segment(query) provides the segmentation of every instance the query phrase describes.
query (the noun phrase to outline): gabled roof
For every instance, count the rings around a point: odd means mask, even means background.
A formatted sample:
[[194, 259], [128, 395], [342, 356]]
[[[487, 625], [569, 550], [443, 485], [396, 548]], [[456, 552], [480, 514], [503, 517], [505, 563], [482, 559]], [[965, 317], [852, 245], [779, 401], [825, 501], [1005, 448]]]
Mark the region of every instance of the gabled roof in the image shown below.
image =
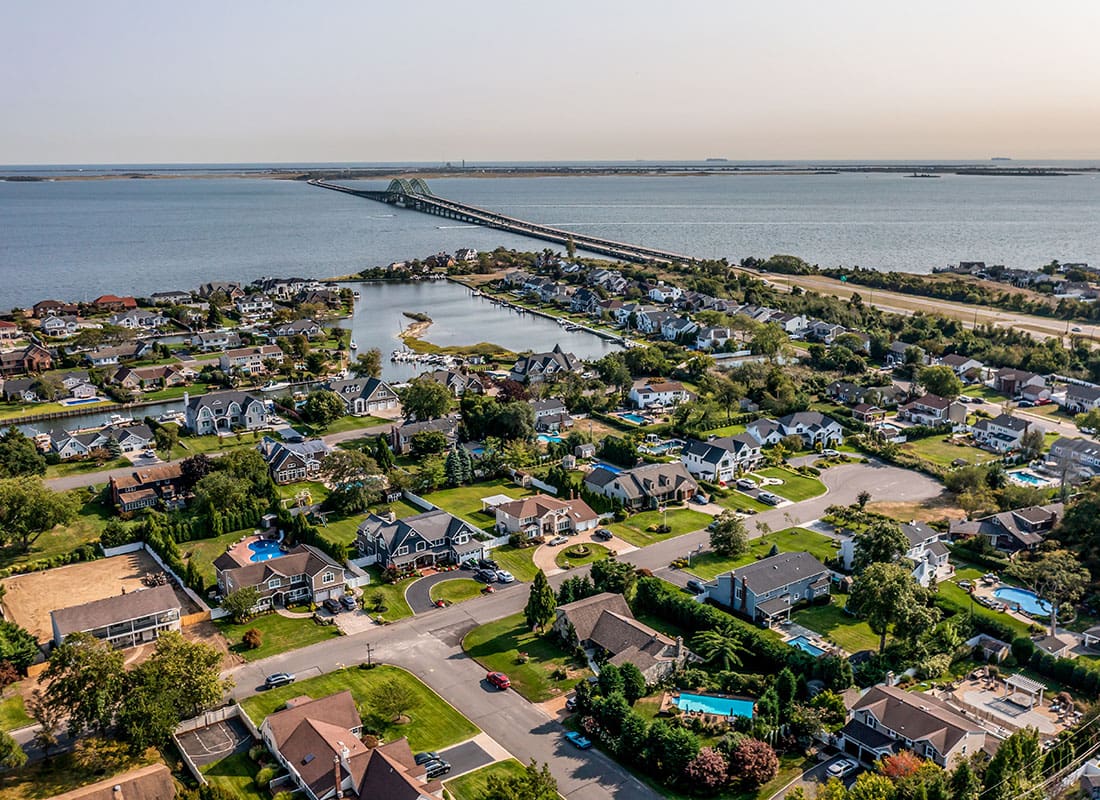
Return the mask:
[[830, 573], [829, 569], [808, 552], [800, 551], [778, 554], [733, 570], [730, 574], [735, 581], [742, 581], [755, 595], [762, 595], [804, 579]]
[[629, 617], [631, 613], [624, 597], [620, 594], [604, 592], [581, 600], [559, 606], [558, 611], [565, 616], [573, 628], [578, 640], [583, 642], [590, 638], [602, 614], [606, 611]]
[[174, 609], [181, 609], [181, 603], [171, 586], [163, 585], [105, 598], [80, 605], [52, 611], [51, 617], [59, 635], [63, 638], [71, 633], [89, 630]]
[[156, 763], [60, 794], [51, 796], [51, 800], [171, 800], [177, 796], [175, 781], [170, 770], [162, 763]]
[[900, 736], [915, 741], [928, 741], [941, 755], [945, 755], [970, 733], [983, 734], [985, 730], [951, 710], [939, 700], [926, 694], [909, 693], [895, 687], [879, 685], [871, 687], [855, 705], [852, 710], [867, 710], [884, 726]]
[[225, 391], [188, 398], [187, 408], [196, 413], [205, 408], [210, 410], [215, 417], [228, 415], [230, 406], [236, 402], [244, 413], [254, 404], [263, 405], [263, 401], [245, 392]]
[[[430, 544], [442, 540], [445, 547], [449, 547], [456, 538], [463, 534], [473, 538], [480, 532], [469, 523], [441, 509], [434, 509], [423, 513], [395, 520], [391, 522], [375, 515], [371, 515], [358, 527], [358, 536], [368, 539], [382, 539], [391, 558], [401, 548], [420, 539]], [[416, 551], [414, 546], [409, 549], [409, 558], [416, 558]]]
[[362, 378], [351, 378], [343, 380], [331, 380], [327, 385], [328, 389], [337, 394], [347, 402], [356, 399], [368, 400], [383, 390], [392, 394], [393, 390], [383, 381], [377, 378], [369, 377]]
[[226, 551], [214, 561], [214, 568], [224, 575], [227, 591], [233, 591], [230, 586], [237, 588], [254, 586], [264, 591], [266, 582], [273, 577], [290, 578], [296, 575], [304, 574], [311, 578], [326, 569], [338, 570], [342, 573], [344, 568], [318, 549], [309, 545], [299, 544], [283, 555], [265, 561], [242, 564]]
[[545, 494], [538, 494], [499, 505], [495, 510], [517, 519], [523, 519], [533, 516], [540, 518], [551, 512], [560, 511], [566, 511], [569, 518], [575, 523], [598, 519], [598, 516], [585, 501], [580, 499], [566, 500], [559, 499]]

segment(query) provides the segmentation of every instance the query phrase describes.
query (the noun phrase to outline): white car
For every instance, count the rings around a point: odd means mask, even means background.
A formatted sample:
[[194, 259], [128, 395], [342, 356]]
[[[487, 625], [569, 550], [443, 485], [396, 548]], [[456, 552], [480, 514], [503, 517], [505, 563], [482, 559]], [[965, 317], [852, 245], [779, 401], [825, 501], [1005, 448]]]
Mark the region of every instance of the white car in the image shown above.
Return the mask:
[[749, 490], [757, 488], [756, 482], [750, 478], [739, 478], [735, 484], [738, 489]]
[[568, 538], [564, 536], [557, 536], [548, 541], [548, 546], [558, 546], [564, 544], [568, 542]]
[[498, 582], [507, 584], [515, 581], [514, 577], [509, 571], [505, 570], [498, 570], [496, 573], [496, 577]]
[[842, 777], [855, 769], [857, 765], [852, 761], [848, 759], [842, 759], [829, 765], [827, 771], [830, 776]]
[[839, 456], [839, 452], [834, 449], [824, 449], [821, 454], [826, 457], [834, 457]]

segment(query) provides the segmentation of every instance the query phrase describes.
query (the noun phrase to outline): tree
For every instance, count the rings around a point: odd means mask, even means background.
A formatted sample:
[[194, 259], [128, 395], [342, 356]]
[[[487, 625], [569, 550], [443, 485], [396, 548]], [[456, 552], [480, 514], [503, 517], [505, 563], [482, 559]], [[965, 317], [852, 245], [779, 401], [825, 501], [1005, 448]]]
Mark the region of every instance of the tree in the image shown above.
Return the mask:
[[770, 359], [780, 354], [788, 342], [788, 336], [780, 325], [773, 323], [767, 323], [757, 327], [753, 334], [750, 347], [754, 354], [763, 355]]
[[388, 679], [373, 687], [367, 694], [368, 706], [376, 715], [387, 722], [398, 721], [404, 717], [420, 703], [416, 693], [408, 683], [395, 679]]
[[351, 366], [352, 373], [358, 377], [380, 378], [382, 374], [382, 354], [380, 348], [372, 348], [358, 355], [355, 362]]
[[194, 506], [201, 514], [224, 513], [229, 510], [241, 508], [250, 504], [252, 495], [251, 488], [247, 481], [235, 478], [227, 472], [219, 470], [206, 475], [194, 487]]
[[12, 425], [4, 433], [0, 434], [0, 478], [12, 478], [17, 477], [43, 475], [46, 470], [46, 460], [38, 451], [33, 441], [22, 433], [19, 429]]
[[716, 520], [710, 530], [710, 547], [718, 554], [727, 558], [736, 558], [744, 554], [748, 547], [748, 534], [742, 521], [735, 513], [726, 509]]
[[258, 589], [251, 586], [246, 586], [232, 592], [223, 598], [222, 607], [230, 613], [234, 621], [239, 624], [250, 618], [253, 614], [253, 610], [260, 600]]
[[872, 631], [880, 636], [880, 654], [885, 648], [886, 636], [892, 626], [902, 621], [919, 602], [917, 592], [919, 586], [908, 570], [896, 563], [881, 562], [871, 564], [853, 582], [847, 605], [850, 610], [866, 619]]
[[778, 701], [779, 720], [786, 723], [791, 717], [798, 688], [798, 681], [789, 667], [785, 667], [778, 675], [774, 685]]
[[262, 632], [256, 628], [250, 628], [243, 633], [242, 642], [248, 649], [256, 650], [262, 646], [263, 636]]
[[981, 782], [971, 766], [969, 760], [962, 760], [951, 775], [950, 784], [950, 795], [953, 800], [977, 800], [978, 794], [981, 787]]
[[183, 460], [180, 465], [183, 483], [188, 490], [192, 490], [202, 478], [214, 471], [215, 465], [213, 460], [208, 455], [200, 453]]
[[682, 728], [673, 728], [659, 718], [649, 726], [647, 737], [647, 750], [651, 767], [658, 775], [670, 780], [680, 776], [686, 767], [697, 755], [700, 748], [697, 738], [690, 732]]
[[917, 772], [925, 761], [909, 750], [903, 750], [895, 754], [883, 758], [878, 766], [881, 773], [895, 782], [900, 779]]
[[741, 654], [746, 652], [739, 639], [735, 637], [727, 630], [715, 629], [699, 632], [692, 641], [692, 648], [705, 662], [717, 665], [720, 669], [731, 670], [741, 665]]
[[27, 756], [23, 749], [9, 733], [5, 731], [0, 731], [0, 766], [7, 770], [16, 769], [23, 766], [27, 760]]
[[628, 595], [634, 584], [636, 577], [634, 568], [631, 564], [619, 561], [613, 557], [608, 557], [591, 563], [590, 574], [594, 586], [597, 592], [607, 592]]
[[375, 440], [374, 453], [374, 457], [380, 469], [387, 472], [393, 469], [395, 462], [393, 452], [385, 435], [379, 435]]
[[557, 783], [546, 763], [539, 767], [533, 759], [521, 775], [494, 773], [488, 777], [482, 800], [558, 800], [559, 796]]
[[860, 511], [864, 511], [867, 504], [871, 501], [872, 497], [871, 493], [867, 490], [861, 490], [857, 496], [857, 504]]
[[59, 744], [59, 740], [57, 734], [62, 718], [60, 711], [49, 704], [45, 695], [40, 689], [34, 689], [26, 702], [26, 709], [29, 716], [34, 720], [38, 727], [33, 739], [35, 745], [41, 749], [45, 757], [49, 758], [50, 751]]
[[730, 774], [738, 776], [747, 787], [756, 788], [768, 782], [778, 774], [779, 762], [773, 748], [764, 741], [745, 737], [731, 753], [730, 762]]
[[688, 763], [683, 772], [683, 778], [685, 782], [700, 793], [706, 795], [717, 793], [728, 781], [729, 765], [722, 753], [712, 747], [703, 747], [692, 761]]
[[1024, 582], [1041, 598], [1047, 601], [1050, 606], [1051, 635], [1056, 635], [1057, 613], [1062, 604], [1074, 602], [1079, 599], [1091, 579], [1088, 569], [1071, 553], [1065, 550], [1056, 550], [1044, 553], [1037, 558], [1014, 561], [1009, 568], [1010, 573]]
[[326, 428], [333, 422], [345, 415], [346, 407], [340, 396], [334, 392], [327, 390], [320, 390], [309, 393], [302, 411], [303, 416], [311, 423], [322, 428]]
[[537, 573], [532, 583], [528, 601], [524, 610], [525, 619], [529, 628], [541, 632], [545, 630], [546, 625], [554, 619], [556, 606], [556, 598], [544, 572], [540, 569]]
[[848, 800], [893, 800], [895, 793], [894, 785], [888, 777], [874, 773], [862, 773], [848, 791]]
[[411, 450], [414, 455], [421, 456], [442, 453], [447, 449], [448, 445], [447, 437], [443, 432], [434, 430], [424, 430], [416, 433], [410, 439]]
[[963, 383], [951, 367], [944, 365], [923, 367], [918, 374], [918, 383], [930, 393], [949, 399], [954, 399], [963, 391]]
[[38, 655], [39, 650], [37, 642], [29, 632], [14, 622], [3, 619], [0, 623], [0, 662], [9, 662], [19, 670], [23, 672], [34, 662]]
[[1021, 438], [1020, 443], [1020, 451], [1022, 456], [1027, 460], [1031, 460], [1039, 456], [1045, 447], [1045, 439], [1043, 430], [1036, 425], [1029, 425], [1027, 429]]
[[379, 500], [385, 485], [385, 479], [375, 461], [363, 452], [355, 450], [335, 450], [322, 460], [321, 473], [333, 489], [324, 502], [325, 509], [333, 511], [343, 516], [362, 511]]
[[[1036, 730], [1030, 728], [1015, 732], [1002, 742], [986, 769], [983, 780], [982, 800], [1006, 800], [1027, 797], [1042, 779], [1042, 751]], [[1041, 797], [1041, 793], [1035, 793], [1035, 798]]]
[[155, 429], [154, 436], [156, 449], [164, 453], [170, 453], [179, 441], [179, 427], [170, 424], [168, 425], [160, 425]]
[[451, 392], [443, 385], [425, 376], [421, 376], [412, 380], [399, 394], [405, 416], [421, 421], [439, 418], [445, 415], [450, 407], [452, 400]]
[[645, 677], [639, 668], [634, 664], [630, 662], [626, 662], [620, 669], [620, 673], [623, 679], [623, 694], [629, 704], [632, 705], [638, 700], [645, 696], [647, 689], [647, 682]]
[[41, 535], [59, 525], [65, 524], [75, 517], [80, 504], [73, 493], [55, 492], [47, 488], [38, 477], [20, 477], [0, 480], [0, 544], [19, 543], [23, 550], [27, 551]]
[[854, 572], [858, 574], [874, 563], [890, 563], [895, 561], [909, 549], [909, 542], [898, 524], [892, 520], [877, 520], [865, 528], [855, 533], [855, 553], [852, 567]]
[[87, 730], [103, 733], [110, 727], [125, 691], [124, 654], [104, 641], [86, 633], [78, 632], [71, 635], [51, 653], [47, 667], [39, 681], [46, 684], [46, 702], [54, 709], [68, 718], [68, 728], [70, 735], [76, 736]]

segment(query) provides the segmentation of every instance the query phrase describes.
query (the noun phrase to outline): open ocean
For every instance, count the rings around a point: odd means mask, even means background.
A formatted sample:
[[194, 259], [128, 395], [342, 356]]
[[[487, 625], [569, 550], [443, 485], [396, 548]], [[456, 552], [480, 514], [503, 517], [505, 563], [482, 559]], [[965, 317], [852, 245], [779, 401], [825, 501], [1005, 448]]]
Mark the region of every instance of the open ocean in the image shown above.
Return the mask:
[[[660, 177], [544, 177], [431, 179], [434, 193], [550, 225], [688, 254], [732, 259], [789, 252], [823, 266], [852, 265], [917, 273], [967, 259], [1034, 269], [1052, 260], [1100, 263], [1100, 173], [1055, 177], [955, 176], [912, 178], [900, 174], [844, 173], [815, 175], [752, 174]], [[0, 182], [0, 308], [28, 305], [46, 297], [80, 301], [106, 293], [146, 295], [156, 291], [192, 288], [207, 280], [249, 280], [265, 275], [331, 276], [460, 247], [542, 250], [546, 243], [400, 209], [286, 180], [219, 178]], [[0, 174], [71, 174], [74, 168], [0, 168]], [[1095, 166], [1084, 162], [1051, 162], [1043, 166]], [[187, 171], [175, 166], [164, 173]]]

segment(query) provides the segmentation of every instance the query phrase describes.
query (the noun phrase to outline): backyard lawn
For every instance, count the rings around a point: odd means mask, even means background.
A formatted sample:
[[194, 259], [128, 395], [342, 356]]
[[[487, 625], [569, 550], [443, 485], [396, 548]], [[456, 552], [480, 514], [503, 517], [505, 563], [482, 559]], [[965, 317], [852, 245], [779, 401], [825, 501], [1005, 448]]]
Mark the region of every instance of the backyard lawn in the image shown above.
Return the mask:
[[[372, 566], [366, 568], [371, 576], [371, 583], [362, 589], [365, 600], [364, 608], [373, 616], [380, 616], [384, 621], [392, 622], [412, 615], [412, 611], [405, 598], [405, 593], [409, 585], [418, 578], [410, 577], [393, 584], [385, 583], [381, 577], [382, 573], [378, 567]], [[382, 600], [386, 610], [382, 612], [376, 611], [374, 607], [375, 595], [382, 595]]]
[[754, 471], [755, 474], [781, 480], [782, 484], [775, 486], [770, 486], [766, 489], [793, 502], [798, 502], [815, 497], [825, 493], [826, 489], [823, 483], [816, 478], [802, 475], [781, 467], [770, 467]]
[[45, 475], [43, 476], [45, 480], [126, 467], [132, 463], [125, 458], [120, 457], [102, 462], [98, 462], [94, 460], [74, 461], [69, 461], [47, 466]]
[[491, 513], [483, 513], [481, 498], [503, 494], [515, 499], [531, 495], [533, 491], [515, 486], [511, 481], [503, 479], [442, 490], [427, 495], [423, 498], [454, 515], [465, 519], [481, 529], [488, 530], [495, 525], [495, 516]]
[[[602, 559], [608, 555], [608, 548], [594, 543], [582, 543], [577, 545], [566, 545], [556, 555], [555, 562], [559, 568], [567, 569], [590, 563]], [[588, 551], [586, 555], [570, 555], [570, 551], [577, 547], [585, 547]]]
[[279, 709], [290, 699], [303, 695], [318, 699], [345, 690], [349, 690], [364, 717], [371, 717], [370, 694], [373, 688], [390, 681], [395, 681], [416, 696], [416, 705], [408, 713], [410, 720], [407, 724], [395, 724], [387, 720], [371, 720], [385, 740], [390, 741], [407, 735], [413, 752], [442, 749], [466, 740], [479, 733], [479, 729], [427, 686], [409, 672], [391, 665], [380, 665], [370, 669], [351, 667], [268, 691], [240, 701], [243, 709], [258, 726], [269, 714]]
[[41, 535], [25, 553], [17, 543], [0, 549], [0, 569], [69, 552], [83, 545], [96, 541], [109, 520], [114, 517], [113, 511], [100, 503], [95, 495], [84, 490], [75, 490], [81, 498], [90, 498], [81, 507], [76, 518], [68, 525], [56, 528]]
[[255, 785], [254, 778], [260, 768], [245, 752], [239, 752], [201, 768], [204, 777], [213, 785], [217, 786], [239, 800], [261, 800], [266, 794]]
[[387, 424], [392, 424], [393, 420], [370, 416], [363, 417], [349, 416], [343, 416], [324, 428], [317, 428], [305, 423], [297, 423], [292, 427], [307, 436], [316, 436], [347, 432]]
[[301, 492], [306, 491], [310, 494], [311, 503], [321, 503], [329, 496], [330, 490], [322, 483], [318, 481], [305, 481], [289, 484], [275, 485], [276, 496], [281, 500], [294, 500]]
[[518, 548], [508, 544], [492, 549], [489, 555], [493, 560], [497, 561], [501, 569], [511, 572], [517, 581], [526, 582], [533, 580], [538, 570], [534, 565], [533, 558], [536, 547]]
[[485, 766], [456, 778], [445, 782], [445, 786], [455, 800], [482, 800], [486, 793], [490, 776], [496, 775], [504, 778], [523, 775], [526, 768], [518, 761], [514, 759], [508, 759]]
[[[579, 668], [568, 654], [548, 639], [531, 633], [521, 613], [476, 628], [469, 632], [463, 640], [463, 649], [487, 670], [504, 672], [510, 677], [513, 688], [530, 702], [541, 702], [568, 691], [580, 680], [591, 674], [586, 665]], [[555, 679], [551, 673], [560, 668], [565, 668], [569, 674], [563, 679]], [[525, 664], [516, 663], [520, 651], [530, 656]]]
[[227, 533], [217, 537], [195, 540], [181, 544], [180, 549], [185, 561], [194, 560], [206, 586], [210, 587], [215, 585], [216, 577], [212, 562], [225, 552], [228, 546], [236, 542], [243, 536], [250, 535], [254, 529], [247, 529]]
[[[641, 547], [666, 539], [678, 536], [704, 528], [712, 522], [712, 517], [701, 512], [686, 508], [671, 509], [663, 514], [658, 511], [646, 511], [631, 516], [625, 522], [612, 524], [608, 526], [616, 536], [636, 546]], [[672, 531], [662, 535], [648, 529], [663, 523], [670, 525]]]
[[[0, 730], [11, 731], [32, 724], [33, 721], [26, 712], [23, 697], [16, 692], [0, 700]], [[9, 691], [17, 691], [17, 687], [13, 686]]]
[[847, 601], [847, 595], [834, 593], [828, 605], [813, 605], [793, 613], [792, 618], [798, 624], [815, 631], [851, 654], [863, 650], [871, 650], [877, 652], [879, 644], [879, 636], [872, 632], [867, 623], [845, 612], [843, 608]]
[[453, 604], [479, 596], [484, 585], [468, 578], [457, 578], [444, 581], [431, 587], [430, 595], [431, 601], [443, 600]]
[[966, 611], [963, 613], [972, 613], [976, 616], [997, 621], [1012, 628], [1016, 635], [1026, 637], [1030, 635], [1030, 625], [1012, 615], [987, 608], [973, 601], [969, 593], [957, 585], [956, 581], [964, 579], [972, 581], [981, 577], [983, 571], [971, 567], [957, 568], [954, 578], [938, 584], [938, 591], [941, 596], [951, 601]]
[[828, 536], [802, 528], [794, 527], [771, 533], [761, 538], [750, 540], [748, 553], [736, 558], [726, 558], [709, 550], [691, 558], [691, 564], [686, 571], [706, 580], [711, 580], [717, 575], [766, 557], [773, 546], [777, 546], [780, 552], [806, 551], [823, 562], [836, 555], [837, 549], [832, 546], [833, 540]]
[[969, 445], [956, 445], [939, 436], [932, 436], [903, 444], [902, 449], [922, 459], [941, 466], [948, 467], [957, 459], [961, 459], [970, 464], [978, 464], [997, 459], [996, 455]]
[[742, 424], [735, 425], [730, 425], [706, 431], [707, 436], [714, 436], [719, 438], [732, 436], [746, 432], [746, 425]]
[[[228, 641], [231, 651], [250, 661], [255, 661], [283, 652], [308, 646], [338, 636], [339, 632], [335, 625], [319, 625], [310, 618], [291, 618], [273, 613], [257, 617], [246, 623], [238, 625], [227, 620], [219, 620], [215, 623]], [[242, 644], [242, 637], [245, 631], [256, 627], [262, 634], [262, 643], [259, 648], [249, 649]]]

